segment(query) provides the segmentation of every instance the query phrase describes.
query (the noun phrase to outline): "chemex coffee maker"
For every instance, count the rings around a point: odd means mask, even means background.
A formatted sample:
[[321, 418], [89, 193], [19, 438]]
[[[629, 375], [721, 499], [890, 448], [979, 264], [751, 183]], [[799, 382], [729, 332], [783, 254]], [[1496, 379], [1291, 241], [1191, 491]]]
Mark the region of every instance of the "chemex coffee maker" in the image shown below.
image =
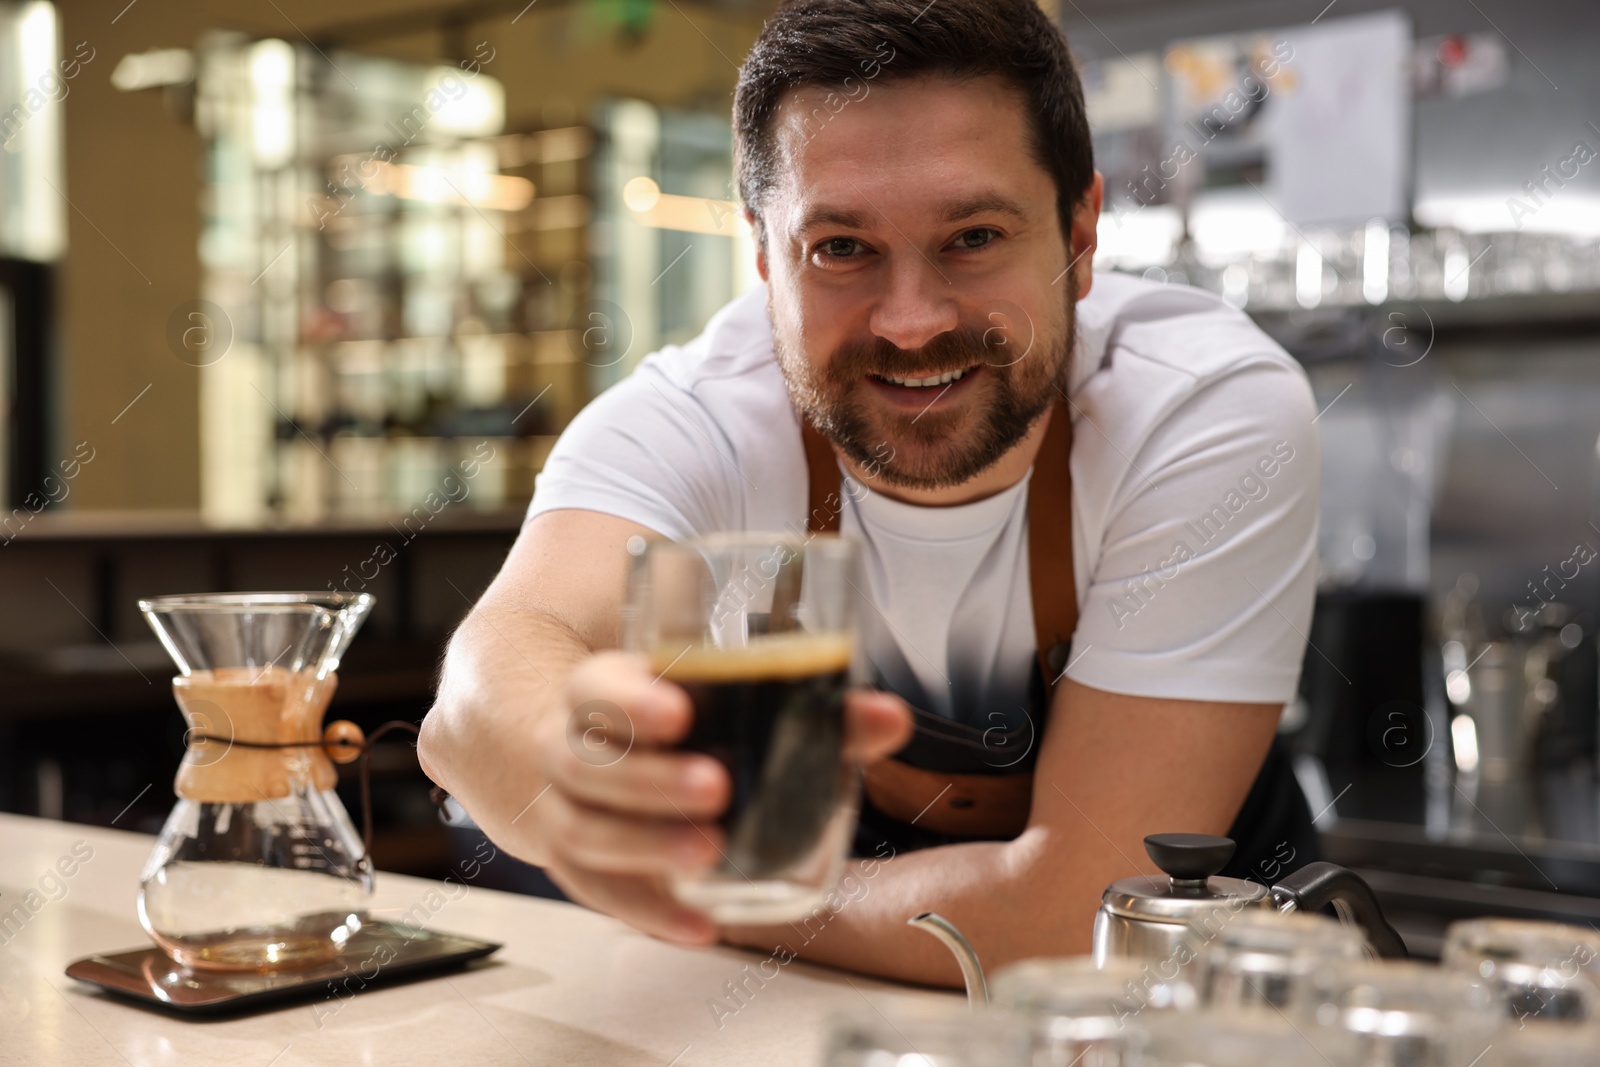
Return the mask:
[[[164, 596], [139, 600], [139, 608], [175, 663], [172, 691], [185, 719], [185, 752], [173, 785], [177, 800], [140, 875], [137, 917], [154, 946], [91, 955], [68, 964], [66, 975], [119, 995], [176, 1012], [200, 1015], [272, 1005], [293, 997], [325, 1001], [321, 1014], [338, 1010], [339, 999], [393, 977], [461, 966], [498, 950], [500, 944], [370, 916], [374, 879], [367, 759], [373, 743], [392, 730], [415, 736], [419, 727], [407, 721], [386, 722], [367, 734], [350, 721], [322, 722], [337, 687], [340, 661], [375, 603], [372, 595], [330, 592], [265, 592]], [[356, 763], [363, 802], [363, 831], [357, 831], [336, 790], [341, 763]]]
[[369, 594], [262, 593], [171, 596], [141, 600], [139, 607], [179, 669], [172, 690], [187, 722], [186, 749], [174, 786], [178, 798], [142, 874], [138, 906], [139, 920], [154, 942], [181, 965], [208, 970], [264, 970], [332, 958], [362, 927], [374, 879], [366, 848], [337, 795], [334, 761], [345, 762], [360, 754], [363, 738], [353, 723], [336, 723], [325, 733], [322, 719], [335, 690], [340, 659], [374, 604]]
[[[1345, 925], [1359, 932], [1362, 951], [1382, 959], [1404, 958], [1407, 954], [1402, 938], [1385, 919], [1372, 889], [1353, 871], [1324, 861], [1308, 864], [1271, 885], [1218, 875], [1236, 850], [1232, 839], [1200, 834], [1158, 834], [1145, 837], [1146, 852], [1163, 873], [1122, 878], [1106, 888], [1094, 922], [1092, 959], [1101, 968], [1123, 959], [1185, 967], [1207, 941], [1225, 930], [1238, 915], [1266, 911], [1316, 913], [1331, 907]], [[908, 922], [943, 941], [961, 965], [971, 1002], [976, 1006], [988, 1000], [988, 986], [976, 953], [956, 928], [939, 915], [924, 912]]]

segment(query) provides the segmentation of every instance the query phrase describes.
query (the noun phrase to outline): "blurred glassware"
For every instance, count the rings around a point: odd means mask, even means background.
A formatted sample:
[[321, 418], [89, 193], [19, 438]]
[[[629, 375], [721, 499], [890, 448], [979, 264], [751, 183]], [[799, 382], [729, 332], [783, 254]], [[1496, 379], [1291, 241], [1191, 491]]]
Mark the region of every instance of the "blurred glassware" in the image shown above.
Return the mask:
[[1466, 712], [1472, 719], [1477, 742], [1477, 770], [1482, 779], [1490, 783], [1504, 783], [1520, 777], [1527, 761], [1522, 711], [1526, 703], [1525, 668], [1529, 649], [1527, 642], [1518, 639], [1511, 641], [1489, 641], [1476, 651], [1475, 661], [1465, 670], [1470, 686], [1465, 703]]
[[1600, 1062], [1600, 1028], [1589, 1023], [1570, 1026], [1538, 1027], [1507, 1031], [1497, 1038], [1489, 1052], [1475, 1067], [1593, 1067]]
[[[512, 437], [549, 440], [599, 388], [628, 369], [623, 359], [688, 335], [653, 333], [663, 312], [674, 330], [685, 317], [700, 322], [735, 293], [739, 256], [694, 254], [656, 286], [648, 338], [625, 320], [596, 314], [589, 263], [603, 248], [587, 238], [596, 194], [609, 203], [610, 169], [590, 164], [597, 131], [574, 125], [504, 133], [503, 89], [481, 53], [460, 81], [449, 67], [344, 51], [331, 56], [344, 77], [325, 79], [308, 74], [331, 60], [312, 47], [218, 29], [203, 34], [195, 49], [194, 114], [207, 162], [200, 253], [207, 310], [176, 319], [200, 331], [168, 334], [181, 353], [202, 335], [217, 360], [200, 407], [201, 508], [210, 519], [232, 525], [410, 513], [451, 476], [448, 454], [464, 439], [497, 438], [495, 460], [461, 505], [492, 510], [526, 503], [544, 452], [501, 445]], [[602, 112], [648, 108], [646, 143], [611, 159], [656, 159], [670, 188], [684, 191], [685, 168], [716, 189], [732, 152], [724, 116], [721, 139], [702, 135], [719, 117], [693, 109], [686, 119], [660, 117], [639, 101], [620, 101]], [[648, 283], [677, 251], [674, 232], [624, 260]], [[239, 394], [278, 409], [272, 421], [243, 416], [235, 409]], [[347, 467], [339, 443], [350, 434], [369, 439]], [[602, 333], [613, 355], [595, 359], [589, 341]], [[707, 252], [726, 236], [697, 235]], [[589, 372], [616, 365], [604, 383]], [[435, 456], [406, 444], [424, 438]]]
[[1308, 1025], [1298, 1026], [1277, 1013], [1205, 1010], [1196, 1013], [1153, 1016], [1147, 1024], [1151, 1036], [1143, 1067], [1286, 1067], [1303, 1064], [1318, 1067], [1369, 1067], [1360, 1057], [1360, 1045], [1355, 1035], [1337, 1030]]
[[1171, 241], [1169, 254], [1138, 259], [1096, 257], [1096, 266], [1142, 275], [1149, 281], [1192, 284], [1221, 295], [1228, 305], [1255, 313], [1353, 308], [1393, 308], [1400, 302], [1454, 303], [1487, 298], [1513, 298], [1600, 289], [1600, 240], [1579, 235], [1520, 232], [1470, 232], [1447, 226], [1416, 230], [1376, 218], [1358, 226], [1285, 231], [1284, 241], [1249, 247], [1218, 248], [1206, 235], [1208, 224], [1191, 214], [1187, 221], [1175, 218], [1175, 226], [1200, 234]]
[[[1443, 966], [1477, 978], [1503, 995], [1511, 1016], [1524, 1024], [1531, 1021], [1600, 1023], [1600, 932], [1572, 925], [1512, 919], [1477, 919], [1453, 923], [1448, 929], [1442, 953]], [[1600, 1044], [1593, 1049], [1596, 1060], [1600, 1060]]]
[[953, 1002], [948, 1005], [897, 1005], [881, 1011], [875, 1006], [837, 1015], [829, 1019], [823, 1061], [824, 1067], [1032, 1067], [1028, 1022], [1003, 1011], [987, 1010], [975, 1012]]
[[1441, 663], [1446, 697], [1451, 707], [1450, 738], [1458, 791], [1466, 794], [1469, 801], [1476, 795], [1479, 779], [1480, 757], [1477, 723], [1469, 710], [1474, 688], [1467, 667], [1474, 665], [1480, 649], [1487, 639], [1486, 626], [1478, 596], [1481, 582], [1475, 573], [1463, 571], [1441, 600], [1439, 610], [1439, 629], [1441, 640]]
[[1098, 968], [1090, 956], [1029, 960], [1004, 968], [995, 976], [994, 1005], [1030, 1021], [1034, 1067], [1114, 1067], [1137, 1063], [1148, 1039], [1143, 1021], [1145, 1012], [1192, 1011], [1199, 1006], [1195, 988], [1174, 968], [1174, 977], [1164, 977], [1157, 973], [1158, 964], [1115, 957]]
[[1312, 981], [1311, 1015], [1320, 1027], [1350, 1033], [1357, 1038], [1364, 1067], [1459, 1067], [1474, 1062], [1491, 1045], [1504, 1021], [1504, 999], [1484, 984], [1458, 972], [1410, 961], [1368, 962], [1339, 962], [1319, 969]]
[[1259, 1007], [1288, 1010], [1304, 1006], [1311, 994], [1310, 983], [1317, 969], [1330, 961], [1366, 959], [1370, 953], [1361, 930], [1318, 915], [1251, 910], [1236, 915], [1198, 954], [1197, 980], [1203, 1000], [1209, 1007], [1233, 1009]]
[[995, 975], [994, 1005], [1024, 1012], [1078, 1016], [1095, 1015], [1119, 1016], [1145, 1009], [1188, 1011], [1199, 1007], [1198, 991], [1184, 974], [1160, 975], [1159, 964], [1126, 958], [1112, 958], [1097, 966], [1092, 957], [1084, 956], [1026, 960], [1003, 968]]
[[[1506, 611], [1502, 625], [1525, 650], [1522, 662], [1522, 702], [1519, 715], [1522, 762], [1512, 770], [1522, 776], [1526, 813], [1521, 829], [1525, 836], [1593, 840], [1594, 830], [1588, 809], [1592, 808], [1594, 755], [1594, 691], [1591, 684], [1596, 661], [1589, 633], [1593, 617], [1567, 600], [1540, 601], [1531, 596]], [[1594, 550], [1584, 541], [1566, 558], [1545, 573], [1577, 570], [1594, 559]], [[1573, 598], [1573, 591], [1556, 595]]]

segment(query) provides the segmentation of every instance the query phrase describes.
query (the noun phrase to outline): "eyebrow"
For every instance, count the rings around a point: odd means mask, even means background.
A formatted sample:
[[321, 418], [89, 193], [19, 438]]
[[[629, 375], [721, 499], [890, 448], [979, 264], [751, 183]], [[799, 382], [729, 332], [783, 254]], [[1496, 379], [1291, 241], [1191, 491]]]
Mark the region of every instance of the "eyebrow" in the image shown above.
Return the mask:
[[[1004, 214], [1020, 220], [1027, 219], [1027, 212], [1014, 200], [996, 192], [986, 192], [946, 201], [936, 208], [943, 222], [955, 222], [986, 213]], [[849, 209], [820, 205], [808, 209], [798, 221], [795, 232], [804, 233], [825, 226], [836, 226], [847, 229], [864, 229], [869, 227], [868, 215]], [[876, 215], [878, 211], [874, 210], [869, 214]]]
[[943, 220], [950, 222], [959, 221], [979, 214], [992, 213], [1006, 214], [1020, 220], [1026, 219], [1027, 214], [1023, 207], [1014, 200], [996, 192], [986, 192], [964, 198], [947, 201], [943, 204]]
[[804, 233], [816, 228], [827, 226], [836, 226], [848, 229], [863, 229], [867, 227], [866, 217], [858, 212], [846, 209], [816, 206], [806, 210], [797, 223], [796, 232]]

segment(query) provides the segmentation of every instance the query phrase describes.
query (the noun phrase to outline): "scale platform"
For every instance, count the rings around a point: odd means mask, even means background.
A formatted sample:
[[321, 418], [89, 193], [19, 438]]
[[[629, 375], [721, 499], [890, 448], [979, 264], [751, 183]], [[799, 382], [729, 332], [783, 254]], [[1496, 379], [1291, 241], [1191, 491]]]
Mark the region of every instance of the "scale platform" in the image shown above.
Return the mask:
[[365, 924], [337, 958], [308, 967], [270, 972], [205, 971], [182, 967], [155, 946], [109, 954], [97, 954], [73, 962], [65, 969], [68, 976], [97, 986], [117, 996], [185, 1015], [240, 1013], [289, 1001], [338, 1000], [390, 981], [461, 968], [500, 949], [502, 944], [395, 923], [376, 921]]

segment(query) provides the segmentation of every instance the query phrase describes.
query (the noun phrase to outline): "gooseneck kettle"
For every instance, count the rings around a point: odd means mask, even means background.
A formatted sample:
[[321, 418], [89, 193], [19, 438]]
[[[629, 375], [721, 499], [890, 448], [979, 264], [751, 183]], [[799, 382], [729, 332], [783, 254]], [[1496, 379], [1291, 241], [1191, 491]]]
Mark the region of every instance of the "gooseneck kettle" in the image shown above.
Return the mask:
[[1196, 939], [1202, 942], [1219, 932], [1235, 914], [1248, 907], [1315, 913], [1331, 905], [1342, 921], [1360, 927], [1373, 953], [1380, 958], [1402, 958], [1407, 955], [1404, 942], [1383, 916], [1376, 897], [1364, 880], [1346, 868], [1324, 862], [1309, 863], [1269, 887], [1261, 882], [1219, 876], [1219, 872], [1233, 856], [1236, 844], [1229, 838], [1195, 834], [1158, 834], [1145, 837], [1146, 852], [1164, 874], [1135, 876], [1115, 881], [1106, 890], [1094, 922], [1092, 952], [1097, 964], [1116, 957], [1150, 960], [1174, 960], [1181, 964], [1195, 951]]
[[[1248, 908], [1316, 913], [1331, 905], [1344, 923], [1360, 928], [1372, 954], [1380, 958], [1406, 958], [1405, 942], [1384, 917], [1375, 895], [1365, 881], [1348, 869], [1326, 862], [1312, 862], [1269, 886], [1259, 882], [1219, 876], [1237, 847], [1230, 838], [1193, 834], [1156, 834], [1144, 838], [1145, 849], [1163, 875], [1135, 876], [1115, 881], [1105, 891], [1093, 925], [1092, 955], [1097, 967], [1119, 957], [1158, 963], [1158, 974], [1170, 978], [1193, 961], [1209, 940], [1221, 932], [1232, 918]], [[975, 1007], [988, 1002], [988, 989], [981, 963], [969, 942], [949, 921], [934, 913], [921, 913], [907, 922], [942, 941], [960, 964], [970, 1003]]]

